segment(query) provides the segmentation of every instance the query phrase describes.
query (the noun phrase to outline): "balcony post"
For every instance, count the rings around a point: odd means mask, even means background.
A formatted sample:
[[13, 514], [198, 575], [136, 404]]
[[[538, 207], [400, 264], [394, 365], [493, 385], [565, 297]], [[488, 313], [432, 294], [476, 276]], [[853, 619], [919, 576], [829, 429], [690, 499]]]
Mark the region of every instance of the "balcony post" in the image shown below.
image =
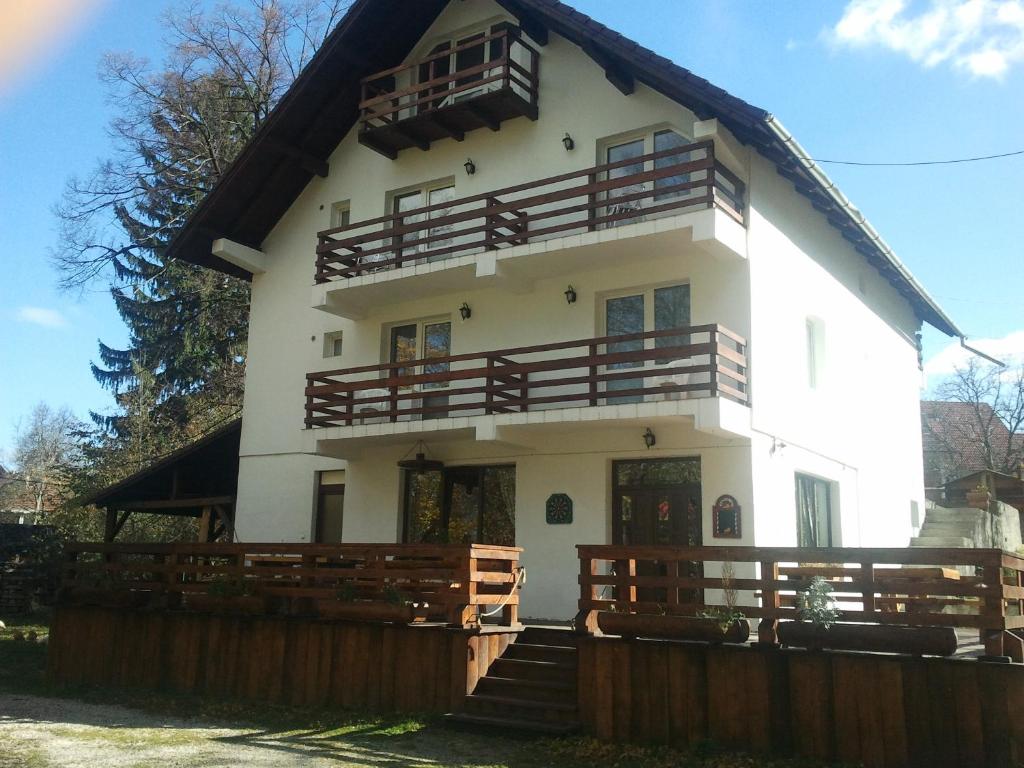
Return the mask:
[[490, 415], [494, 413], [494, 393], [492, 389], [496, 384], [494, 373], [495, 365], [495, 358], [489, 354], [486, 359], [486, 367], [488, 372], [485, 381], [485, 414]]
[[589, 347], [589, 352], [591, 364], [589, 368], [589, 391], [590, 397], [589, 402], [590, 406], [598, 406], [598, 381], [597, 383], [598, 368], [596, 361], [598, 358], [598, 345], [592, 343]]
[[710, 359], [709, 396], [715, 398], [718, 394], [719, 372], [718, 373], [719, 357], [718, 347], [720, 343], [720, 336], [716, 326], [713, 330], [709, 331], [709, 337], [711, 350]]

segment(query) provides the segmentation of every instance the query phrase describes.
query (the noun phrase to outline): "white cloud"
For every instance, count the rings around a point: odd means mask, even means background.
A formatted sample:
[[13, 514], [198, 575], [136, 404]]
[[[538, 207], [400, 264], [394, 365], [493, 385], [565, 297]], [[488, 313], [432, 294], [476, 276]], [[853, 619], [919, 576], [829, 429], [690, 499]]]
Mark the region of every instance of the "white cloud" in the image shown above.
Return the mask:
[[[1012, 332], [1001, 338], [991, 339], [968, 339], [967, 344], [1011, 366], [1024, 362], [1024, 330]], [[950, 374], [958, 367], [964, 367], [973, 354], [961, 347], [958, 340], [949, 344], [925, 362], [924, 370], [931, 386], [937, 380]]]
[[856, 48], [879, 46], [903, 54], [927, 68], [947, 64], [978, 77], [1001, 78], [1013, 65], [1024, 62], [1024, 0], [930, 0], [914, 4], [906, 0], [850, 0], [841, 18], [828, 33], [828, 37], [835, 45]]
[[18, 309], [16, 314], [19, 321], [33, 324], [49, 328], [61, 328], [67, 325], [66, 319], [59, 311], [47, 308], [28, 306], [23, 306]]

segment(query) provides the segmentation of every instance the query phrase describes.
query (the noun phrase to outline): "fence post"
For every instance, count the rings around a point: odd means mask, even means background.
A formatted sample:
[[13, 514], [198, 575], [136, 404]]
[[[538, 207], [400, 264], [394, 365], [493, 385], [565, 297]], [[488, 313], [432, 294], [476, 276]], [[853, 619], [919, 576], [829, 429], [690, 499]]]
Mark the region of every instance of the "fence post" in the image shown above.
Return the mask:
[[485, 414], [490, 415], [494, 413], [494, 393], [492, 389], [496, 384], [494, 373], [495, 365], [495, 361], [493, 356], [487, 356], [486, 361], [486, 367], [488, 372], [485, 381]]
[[862, 581], [862, 587], [861, 591], [862, 599], [862, 610], [866, 613], [874, 613], [876, 609], [875, 599], [874, 578], [874, 564], [870, 562], [861, 563], [861, 570], [860, 577]]
[[589, 385], [589, 391], [590, 397], [589, 402], [590, 406], [598, 406], [598, 383], [596, 379], [598, 372], [598, 367], [595, 363], [598, 356], [598, 345], [592, 343], [589, 347], [589, 354], [591, 362], [589, 369], [589, 374], [590, 378]]
[[[588, 195], [588, 201], [587, 214], [588, 224], [587, 229], [592, 232], [596, 230], [595, 220], [597, 216], [597, 194], [591, 191]], [[597, 173], [590, 173], [587, 178], [589, 187], [597, 183]]]
[[579, 553], [580, 571], [580, 597], [578, 605], [578, 612], [573, 622], [575, 631], [580, 634], [594, 634], [597, 629], [597, 613], [590, 603], [598, 598], [597, 587], [592, 581], [592, 577], [597, 576], [597, 561], [590, 557], [585, 557]]
[[[779, 580], [779, 569], [778, 562], [769, 560], [760, 562], [762, 589], [762, 610], [777, 611], [780, 607], [780, 597], [775, 586], [767, 586], [766, 582]], [[775, 646], [779, 645], [777, 630], [778, 626], [778, 616], [763, 616], [760, 621], [758, 627], [758, 643], [762, 645]]]
[[709, 346], [711, 350], [709, 357], [710, 366], [709, 377], [709, 397], [716, 397], [718, 394], [718, 367], [719, 361], [718, 346], [720, 342], [720, 338], [717, 329], [708, 331], [709, 337]]

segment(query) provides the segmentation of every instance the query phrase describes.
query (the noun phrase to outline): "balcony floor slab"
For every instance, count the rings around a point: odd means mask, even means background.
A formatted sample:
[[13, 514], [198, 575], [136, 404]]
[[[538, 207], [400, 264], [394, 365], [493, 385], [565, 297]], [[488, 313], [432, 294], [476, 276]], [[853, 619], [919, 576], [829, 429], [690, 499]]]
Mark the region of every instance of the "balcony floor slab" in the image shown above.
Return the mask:
[[700, 398], [538, 410], [528, 412], [392, 422], [368, 419], [373, 423], [303, 430], [306, 452], [343, 459], [356, 458], [366, 450], [393, 445], [402, 445], [420, 439], [432, 442], [489, 442], [531, 450], [536, 445], [543, 445], [549, 436], [568, 431], [594, 431], [638, 425], [655, 427], [659, 425], [686, 424], [698, 431], [724, 439], [746, 439], [750, 437], [750, 408], [723, 397]]

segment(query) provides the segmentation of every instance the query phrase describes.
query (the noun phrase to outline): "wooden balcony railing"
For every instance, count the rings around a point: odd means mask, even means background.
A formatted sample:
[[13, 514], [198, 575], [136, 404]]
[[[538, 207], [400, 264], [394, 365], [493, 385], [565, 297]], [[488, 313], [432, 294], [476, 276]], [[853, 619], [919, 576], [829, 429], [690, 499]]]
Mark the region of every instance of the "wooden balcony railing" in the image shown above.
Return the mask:
[[374, 618], [388, 606], [418, 619], [442, 620], [452, 625], [467, 626], [478, 624], [480, 612], [500, 606], [505, 623], [517, 622], [520, 548], [484, 545], [358, 544], [150, 544], [77, 542], [66, 545], [61, 594], [65, 601], [90, 601], [115, 605], [155, 605], [159, 599], [165, 607], [203, 608], [213, 597], [228, 611], [256, 602], [260, 612]]
[[[743, 223], [744, 182], [715, 159], [713, 141], [705, 141], [577, 171], [323, 231], [318, 234], [315, 281], [319, 283], [454, 256], [517, 245], [645, 220], [651, 217], [717, 206]], [[645, 170], [618, 176], [616, 170], [639, 166]]]
[[719, 325], [705, 325], [635, 334], [612, 336], [477, 353], [420, 359], [307, 374], [305, 423], [307, 427], [343, 426], [362, 423], [519, 412], [538, 409], [590, 406], [675, 398], [724, 396], [746, 404], [746, 340]]
[[[508, 27], [477, 37], [414, 62], [397, 66], [362, 79], [359, 141], [392, 158], [401, 149], [417, 146], [426, 150], [432, 141], [447, 137], [461, 139], [466, 131], [486, 127], [496, 130], [502, 121], [519, 116], [538, 118], [539, 52], [525, 41], [517, 28]], [[461, 60], [473, 63], [457, 68]]]
[[[579, 627], [595, 628], [602, 611], [615, 612], [617, 624], [635, 624], [634, 634], [643, 636], [647, 625], [665, 616], [723, 615], [732, 601], [745, 618], [760, 619], [760, 640], [775, 643], [780, 620], [801, 619], [797, 596], [819, 575], [830, 585], [838, 611], [836, 622], [918, 628], [957, 628], [979, 630], [987, 652], [993, 656], [1012, 655], [1021, 661], [1021, 642], [1007, 632], [1024, 628], [1024, 558], [992, 549], [875, 548], [785, 548], [579, 545], [580, 574]], [[724, 563], [732, 564], [733, 575], [721, 575]], [[951, 629], [946, 630], [955, 649], [956, 641]]]

